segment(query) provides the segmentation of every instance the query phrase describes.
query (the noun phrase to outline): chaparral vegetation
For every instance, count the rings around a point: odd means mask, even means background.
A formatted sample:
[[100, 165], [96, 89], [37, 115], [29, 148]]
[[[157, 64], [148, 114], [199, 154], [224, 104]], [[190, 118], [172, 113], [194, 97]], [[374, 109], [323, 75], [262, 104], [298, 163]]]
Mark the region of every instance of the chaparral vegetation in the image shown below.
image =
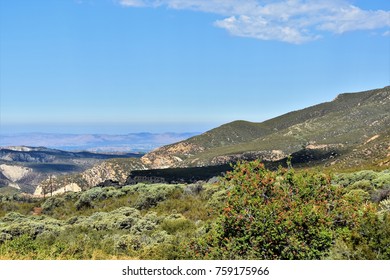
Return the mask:
[[78, 193], [69, 192], [61, 195], [39, 198], [12, 193], [0, 195], [0, 259], [271, 259], [390, 259], [390, 170], [331, 174], [316, 170], [296, 170], [290, 166], [268, 171], [260, 161], [237, 162], [232, 171], [214, 182], [186, 184], [138, 184], [119, 187], [97, 187]]

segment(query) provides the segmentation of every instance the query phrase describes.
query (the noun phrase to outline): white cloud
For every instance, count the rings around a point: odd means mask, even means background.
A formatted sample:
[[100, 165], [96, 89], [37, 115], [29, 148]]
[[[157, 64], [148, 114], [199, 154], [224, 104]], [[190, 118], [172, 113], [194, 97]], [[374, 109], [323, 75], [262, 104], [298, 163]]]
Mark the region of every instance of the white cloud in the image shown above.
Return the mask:
[[[378, 11], [364, 10], [351, 4], [346, 0], [233, 0], [118, 0], [120, 4], [127, 6], [148, 7], [155, 7], [164, 6], [174, 9], [182, 9], [199, 11], [218, 14], [225, 18], [215, 21], [215, 26], [225, 29], [234, 36], [249, 37], [264, 40], [275, 40], [298, 44], [317, 39], [327, 32], [341, 34], [349, 31], [383, 29], [390, 28], [390, 11], [376, 10]], [[384, 34], [390, 32], [385, 29]]]
[[312, 40], [316, 39], [318, 37], [316, 35], [312, 35], [306, 34], [305, 30], [301, 30], [295, 26], [290, 26], [286, 24], [274, 24], [265, 19], [261, 17], [256, 17], [254, 18], [246, 16], [241, 16], [237, 17], [233, 16], [222, 20], [220, 20], [215, 23], [216, 26], [223, 28], [227, 30], [233, 35], [245, 37], [249, 37], [264, 40], [275, 40], [287, 42], [292, 43], [301, 43]]
[[146, 6], [143, 0], [121, 0], [120, 3], [121, 5], [126, 6], [135, 7], [139, 7]]
[[158, 6], [158, 3], [156, 3], [160, 1], [148, 0], [119, 0], [119, 3], [124, 6], [135, 7], [154, 7]]

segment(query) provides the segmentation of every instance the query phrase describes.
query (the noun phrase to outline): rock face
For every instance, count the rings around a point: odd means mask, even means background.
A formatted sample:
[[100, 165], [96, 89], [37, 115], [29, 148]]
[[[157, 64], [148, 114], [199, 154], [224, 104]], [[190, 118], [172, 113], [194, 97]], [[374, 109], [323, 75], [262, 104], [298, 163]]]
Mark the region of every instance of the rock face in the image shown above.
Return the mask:
[[95, 186], [104, 184], [106, 182], [117, 182], [115, 184], [124, 185], [129, 175], [132, 170], [143, 170], [147, 168], [139, 159], [133, 158], [128, 159], [113, 159], [102, 162], [88, 169], [81, 173], [76, 174], [51, 177], [41, 182], [34, 193], [34, 195], [41, 196], [46, 194], [57, 193], [68, 191], [72, 188], [72, 191], [81, 191]]
[[[129, 174], [129, 170], [125, 170], [119, 163], [110, 161], [106, 161], [91, 168], [87, 170], [81, 174], [82, 179], [84, 179], [88, 186], [95, 186], [105, 181], [109, 180], [119, 182], [121, 185], [125, 182]], [[141, 166], [136, 166], [139, 167]]]
[[152, 152], [147, 154], [140, 159], [146, 165], [152, 168], [168, 168], [180, 164], [184, 160], [200, 152], [204, 151], [204, 148], [195, 144], [184, 142], [179, 142], [179, 143], [162, 147], [157, 149]]
[[1, 164], [0, 166], [0, 170], [4, 176], [8, 179], [13, 182], [15, 182], [22, 179], [30, 173], [32, 172], [32, 169], [25, 167], [8, 165], [4, 164]]
[[[70, 184], [55, 190], [50, 194], [55, 195], [61, 194], [67, 192], [79, 192], [82, 190], [78, 185], [74, 183], [70, 183]], [[34, 194], [34, 196], [41, 197], [44, 195], [44, 190], [43, 192], [42, 186], [38, 186], [35, 191]]]
[[29, 190], [31, 191], [36, 188], [33, 186], [43, 178], [42, 174], [34, 172], [31, 168], [21, 166], [4, 164], [0, 164], [0, 186], [9, 186], [18, 189]]

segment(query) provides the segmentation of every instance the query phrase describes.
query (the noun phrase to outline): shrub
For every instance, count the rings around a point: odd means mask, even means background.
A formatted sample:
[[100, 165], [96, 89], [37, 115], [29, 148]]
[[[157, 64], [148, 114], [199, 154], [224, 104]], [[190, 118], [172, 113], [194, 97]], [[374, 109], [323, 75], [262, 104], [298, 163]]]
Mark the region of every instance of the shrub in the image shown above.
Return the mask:
[[158, 221], [158, 220], [157, 216], [155, 212], [150, 212], [143, 217], [143, 218], [138, 220], [131, 229], [131, 233], [137, 235], [144, 234], [148, 232], [150, 232], [156, 228]]
[[184, 192], [184, 194], [193, 196], [195, 195], [199, 195], [200, 193], [203, 189], [203, 185], [200, 183], [194, 183], [196, 184], [191, 184], [185, 187]]
[[378, 215], [374, 206], [370, 203], [366, 208], [363, 215], [361, 216], [359, 225], [351, 229], [345, 229], [339, 233], [338, 237], [335, 242], [334, 246], [331, 247], [329, 258], [334, 259], [363, 260], [366, 259], [377, 259], [390, 260], [390, 217], [389, 212], [384, 212], [383, 215]]
[[57, 233], [64, 229], [63, 227], [64, 223], [60, 221], [44, 216], [26, 216], [16, 213], [11, 212], [1, 219], [0, 220], [0, 233], [10, 236], [14, 238], [25, 234], [33, 238], [40, 234], [47, 232], [53, 232]]
[[354, 189], [350, 191], [345, 195], [344, 194], [344, 198], [353, 204], [354, 203], [358, 205], [366, 202], [369, 201], [370, 197], [369, 193], [361, 189]]
[[390, 199], [385, 199], [387, 200], [382, 200], [379, 204], [379, 213], [382, 214], [389, 213], [390, 215]]
[[139, 183], [135, 185], [130, 185], [122, 187], [121, 190], [123, 192], [127, 194], [133, 194], [135, 193], [140, 189], [144, 188], [146, 185], [143, 183]]
[[374, 186], [372, 185], [370, 180], [364, 179], [355, 182], [349, 186], [348, 185], [348, 189], [353, 190], [359, 189], [363, 190], [367, 192], [370, 192], [374, 190]]
[[341, 188], [331, 185], [331, 178], [325, 174], [307, 172], [297, 173], [292, 169], [280, 169], [274, 173], [265, 169], [263, 164], [258, 161], [246, 163], [238, 163], [232, 172], [229, 172], [220, 183], [228, 190], [226, 203], [221, 216], [215, 227], [210, 229], [207, 235], [188, 245], [195, 250], [193, 255], [200, 254], [199, 258], [248, 259], [318, 259], [326, 255], [332, 244], [335, 226], [354, 226], [354, 221], [349, 217], [354, 209], [345, 201], [340, 200], [343, 193]]
[[385, 170], [379, 173], [378, 173], [377, 177], [372, 181], [374, 185], [378, 188], [381, 188], [386, 187], [390, 188], [390, 170]]
[[224, 190], [217, 191], [213, 193], [207, 203], [207, 206], [215, 211], [219, 211], [223, 206], [226, 200], [227, 196], [227, 191], [226, 189], [222, 189]]
[[74, 225], [83, 227], [92, 228], [99, 231], [103, 230], [124, 229], [129, 229], [135, 225], [141, 217], [139, 211], [133, 208], [127, 207], [122, 207], [110, 212], [97, 212], [88, 217], [81, 218], [79, 217], [68, 220], [68, 222]]
[[32, 255], [37, 249], [37, 247], [34, 242], [32, 238], [32, 237], [27, 234], [23, 234], [18, 237], [11, 240], [7, 240], [2, 246], [3, 248], [2, 252], [3, 251], [1, 255], [5, 255], [9, 254], [12, 255], [16, 254], [21, 255]]
[[79, 197], [80, 195], [80, 193], [78, 192], [66, 192], [64, 195], [64, 200], [66, 201], [70, 201], [75, 199]]
[[180, 231], [190, 231], [195, 229], [194, 223], [188, 220], [183, 216], [181, 215], [170, 215], [162, 222], [161, 227], [163, 230], [169, 234], [175, 234]]
[[148, 209], [156, 206], [160, 202], [165, 200], [177, 190], [182, 190], [182, 187], [179, 185], [157, 184], [153, 185], [149, 185], [146, 187], [138, 189], [139, 195], [134, 205], [138, 209]]
[[44, 213], [49, 213], [55, 208], [63, 206], [65, 202], [65, 200], [63, 197], [53, 196], [54, 197], [50, 197], [47, 199], [45, 201], [42, 205], [42, 209]]
[[75, 205], [77, 209], [80, 209], [84, 207], [92, 207], [93, 205], [93, 201], [96, 200], [101, 199], [104, 192], [102, 188], [100, 187], [96, 187], [82, 193], [79, 198], [76, 202]]

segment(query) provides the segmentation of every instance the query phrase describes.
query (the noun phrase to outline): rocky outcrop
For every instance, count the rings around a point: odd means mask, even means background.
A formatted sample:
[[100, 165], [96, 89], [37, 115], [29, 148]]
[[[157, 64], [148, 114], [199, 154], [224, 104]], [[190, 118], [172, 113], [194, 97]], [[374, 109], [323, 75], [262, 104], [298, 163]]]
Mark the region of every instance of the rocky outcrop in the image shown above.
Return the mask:
[[116, 181], [122, 184], [125, 182], [130, 172], [129, 170], [124, 170], [120, 164], [110, 161], [106, 161], [96, 165], [93, 167], [83, 172], [81, 176], [86, 182], [88, 186], [95, 186], [107, 180]]
[[[71, 183], [63, 187], [61, 187], [55, 190], [50, 193], [52, 195], [56, 195], [68, 192], [80, 192], [82, 189], [75, 183]], [[49, 192], [44, 192], [42, 185], [37, 187], [34, 193], [34, 196], [39, 197], [45, 196], [44, 195], [45, 193], [49, 194]]]
[[35, 189], [34, 184], [42, 180], [43, 176], [41, 173], [36, 173], [30, 168], [25, 167], [16, 165], [0, 164], [0, 182], [1, 186], [7, 186], [19, 189], [25, 192], [31, 192]]
[[100, 185], [105, 184], [105, 182], [114, 182], [119, 185], [124, 185], [131, 171], [136, 170], [143, 170], [147, 168], [145, 166], [139, 159], [131, 158], [129, 159], [114, 159], [102, 162], [88, 169], [81, 173], [61, 176], [53, 176], [41, 182], [41, 183], [37, 188], [34, 194], [40, 196], [51, 193], [61, 193], [69, 190], [71, 186], [74, 190], [72, 191], [79, 191]]
[[32, 170], [32, 169], [25, 167], [19, 166], [15, 166], [3, 164], [0, 165], [0, 170], [4, 176], [8, 179], [13, 182], [20, 180], [33, 171]]
[[205, 150], [205, 148], [198, 145], [186, 142], [179, 142], [179, 143], [172, 145], [165, 146], [157, 149], [147, 154], [141, 158], [141, 161], [147, 166], [151, 168], [167, 168], [175, 166], [187, 159]]

